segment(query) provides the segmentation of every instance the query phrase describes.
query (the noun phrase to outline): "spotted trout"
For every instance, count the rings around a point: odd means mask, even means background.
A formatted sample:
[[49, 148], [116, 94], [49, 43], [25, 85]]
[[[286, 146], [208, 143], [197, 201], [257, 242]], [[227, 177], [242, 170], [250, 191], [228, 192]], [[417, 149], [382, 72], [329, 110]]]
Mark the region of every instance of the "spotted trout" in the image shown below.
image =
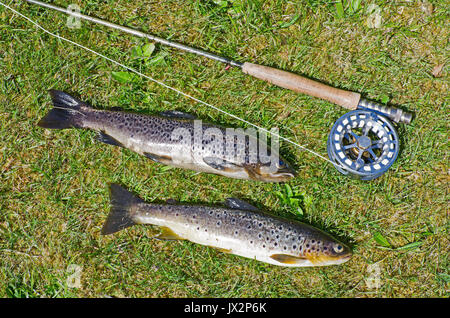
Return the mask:
[[262, 212], [248, 203], [238, 199], [232, 198], [226, 199], [224, 207], [213, 207], [193, 205], [171, 204], [159, 204], [147, 203], [119, 185], [111, 184], [110, 189], [111, 209], [108, 217], [102, 229], [102, 235], [111, 234], [136, 224], [149, 224], [161, 226], [161, 233], [154, 238], [173, 240], [186, 240], [215, 248], [223, 252], [237, 255], [280, 266], [300, 267], [305, 266], [324, 266], [344, 263], [350, 259], [352, 254], [350, 248], [318, 229], [303, 223], [272, 216]]
[[203, 123], [192, 115], [176, 111], [167, 111], [158, 116], [150, 116], [122, 111], [99, 110], [62, 91], [50, 90], [54, 108], [38, 122], [39, 127], [54, 129], [76, 128], [89, 129], [99, 132], [99, 140], [105, 143], [127, 148], [156, 162], [181, 168], [221, 175], [233, 178], [255, 180], [266, 182], [284, 182], [295, 176], [295, 171], [289, 166], [287, 162], [278, 156], [278, 151], [269, 146], [265, 148], [258, 138], [253, 135], [243, 133], [242, 130], [221, 127]]

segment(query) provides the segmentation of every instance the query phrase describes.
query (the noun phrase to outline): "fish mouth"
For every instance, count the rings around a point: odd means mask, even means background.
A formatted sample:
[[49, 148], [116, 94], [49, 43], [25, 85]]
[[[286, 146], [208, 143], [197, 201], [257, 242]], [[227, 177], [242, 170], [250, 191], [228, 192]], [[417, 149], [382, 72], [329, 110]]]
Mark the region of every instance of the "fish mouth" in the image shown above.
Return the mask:
[[286, 174], [291, 176], [292, 177], [296, 177], [297, 175], [297, 171], [290, 167], [283, 167], [278, 170], [278, 173]]
[[351, 259], [353, 255], [350, 251], [349, 253], [346, 254], [342, 256], [341, 255], [341, 259], [347, 261]]
[[289, 167], [285, 167], [278, 169], [277, 172], [268, 176], [269, 178], [274, 180], [275, 181], [287, 181], [297, 176], [297, 172], [293, 169]]
[[318, 255], [314, 254], [310, 254], [305, 257], [315, 266], [322, 266], [337, 265], [342, 264], [346, 262], [351, 259], [352, 255], [352, 253], [351, 252], [341, 255], [337, 255], [333, 256], [325, 254], [320, 254]]
[[348, 261], [352, 258], [353, 254], [352, 252], [349, 252], [343, 255], [340, 255], [337, 259], [337, 260], [336, 264], [340, 264], [344, 263]]

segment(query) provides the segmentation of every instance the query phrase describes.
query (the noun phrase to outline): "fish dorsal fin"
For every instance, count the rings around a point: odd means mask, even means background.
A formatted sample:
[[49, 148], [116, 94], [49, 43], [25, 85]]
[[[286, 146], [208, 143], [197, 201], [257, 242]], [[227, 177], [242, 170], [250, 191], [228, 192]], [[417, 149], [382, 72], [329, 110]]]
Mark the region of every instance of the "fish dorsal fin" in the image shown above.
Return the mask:
[[274, 260], [283, 264], [298, 264], [303, 263], [307, 260], [305, 258], [299, 257], [294, 256], [286, 254], [274, 254], [269, 256]]
[[233, 209], [237, 209], [250, 211], [255, 212], [260, 211], [256, 207], [246, 202], [236, 198], [227, 198], [224, 203], [225, 203], [226, 206]]
[[187, 119], [194, 120], [198, 118], [194, 115], [187, 113], [186, 113], [179, 111], [173, 110], [170, 110], [166, 111], [160, 112], [160, 115], [165, 117], [172, 118]]
[[161, 233], [155, 237], [154, 238], [161, 240], [183, 240], [185, 239], [181, 237], [174, 232], [174, 231], [167, 227], [163, 226], [162, 228], [161, 226]]
[[326, 262], [327, 258], [327, 257], [323, 255], [307, 254], [306, 253], [305, 258], [308, 259], [313, 265], [317, 265], [316, 266], [325, 262]]
[[234, 163], [224, 160], [220, 158], [214, 157], [204, 157], [203, 160], [207, 165], [217, 170], [225, 171], [231, 169], [236, 168], [241, 166], [237, 165]]

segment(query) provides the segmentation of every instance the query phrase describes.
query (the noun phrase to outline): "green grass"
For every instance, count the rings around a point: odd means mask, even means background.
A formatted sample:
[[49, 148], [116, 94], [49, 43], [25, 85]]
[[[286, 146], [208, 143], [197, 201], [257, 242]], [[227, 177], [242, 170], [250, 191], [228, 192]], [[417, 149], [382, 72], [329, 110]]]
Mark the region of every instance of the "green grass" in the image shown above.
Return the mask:
[[[398, 159], [387, 173], [374, 181], [364, 182], [343, 177], [329, 163], [284, 143], [281, 151], [299, 170], [299, 176], [289, 183], [290, 195], [284, 185], [235, 180], [161, 166], [130, 151], [98, 143], [93, 132], [77, 130], [51, 131], [38, 128], [35, 123], [52, 107], [47, 90], [54, 88], [77, 94], [98, 108], [118, 107], [150, 114], [172, 109], [193, 113], [203, 120], [234, 127], [244, 127], [242, 123], [141, 78], [129, 83], [118, 82], [111, 74], [124, 70], [90, 53], [49, 36], [4, 8], [0, 11], [0, 297], [102, 297], [107, 296], [148, 297], [449, 297], [448, 174], [448, 66], [444, 67], [440, 78], [431, 73], [437, 65], [448, 62], [448, 10], [440, 0], [429, 3], [373, 1], [381, 10], [381, 28], [369, 28], [367, 5], [359, 2], [312, 0], [296, 1], [197, 1], [54, 1], [62, 6], [78, 2], [84, 12], [241, 61], [249, 61], [288, 70], [342, 88], [359, 92], [368, 98], [400, 106], [416, 114], [410, 126], [398, 126], [402, 149]], [[341, 238], [353, 247], [354, 259], [340, 266], [294, 269], [278, 267], [219, 252], [213, 249], [188, 242], [162, 242], [148, 238], [158, 232], [157, 228], [140, 226], [106, 237], [99, 235], [109, 209], [107, 185], [112, 182], [121, 183], [148, 201], [172, 198], [184, 202], [218, 203], [231, 196], [246, 200], [273, 213], [312, 224]], [[48, 29], [102, 53], [185, 92], [263, 127], [279, 127], [282, 135], [325, 155], [327, 135], [333, 123], [346, 111], [327, 102], [272, 86], [214, 61], [158, 45], [147, 59], [136, 56], [145, 41], [86, 22], [77, 31], [66, 27], [66, 16], [21, 3], [7, 2]], [[81, 266], [80, 287], [71, 287], [69, 265]], [[377, 287], [371, 284], [374, 278], [380, 278]]]

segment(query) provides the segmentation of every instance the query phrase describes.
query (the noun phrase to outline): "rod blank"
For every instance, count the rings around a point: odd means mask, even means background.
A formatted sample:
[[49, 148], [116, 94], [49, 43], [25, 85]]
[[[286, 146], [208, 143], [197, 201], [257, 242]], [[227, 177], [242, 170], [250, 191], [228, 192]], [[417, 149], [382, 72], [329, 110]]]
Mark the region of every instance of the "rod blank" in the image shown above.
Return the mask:
[[116, 24], [97, 18], [85, 15], [81, 13], [67, 9], [55, 6], [50, 4], [35, 0], [25, 0], [30, 3], [31, 3], [54, 10], [82, 19], [98, 24], [102, 25], [128, 33], [134, 35], [138, 37], [144, 38], [172, 47], [185, 51], [206, 57], [210, 59], [216, 60], [236, 67], [241, 67], [242, 63], [198, 49], [188, 46], [172, 41], [153, 35], [149, 34], [127, 27]]

